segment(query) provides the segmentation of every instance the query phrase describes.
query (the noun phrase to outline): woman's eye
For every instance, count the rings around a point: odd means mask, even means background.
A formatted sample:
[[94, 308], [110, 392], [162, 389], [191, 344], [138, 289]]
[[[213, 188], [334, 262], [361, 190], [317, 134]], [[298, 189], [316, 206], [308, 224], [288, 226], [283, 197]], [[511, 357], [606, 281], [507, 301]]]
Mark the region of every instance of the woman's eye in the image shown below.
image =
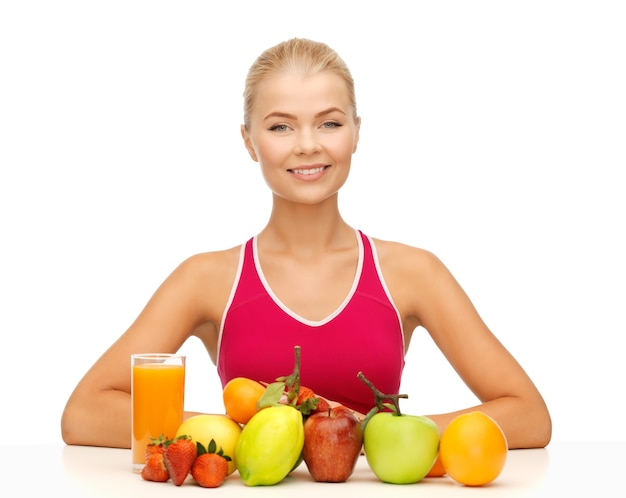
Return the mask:
[[336, 127], [340, 127], [343, 125], [337, 122], [329, 121], [331, 122], [327, 122], [323, 123], [323, 127], [329, 129], [331, 129]]
[[271, 131], [287, 131], [287, 126], [283, 124], [279, 124], [277, 125], [272, 126], [268, 129]]

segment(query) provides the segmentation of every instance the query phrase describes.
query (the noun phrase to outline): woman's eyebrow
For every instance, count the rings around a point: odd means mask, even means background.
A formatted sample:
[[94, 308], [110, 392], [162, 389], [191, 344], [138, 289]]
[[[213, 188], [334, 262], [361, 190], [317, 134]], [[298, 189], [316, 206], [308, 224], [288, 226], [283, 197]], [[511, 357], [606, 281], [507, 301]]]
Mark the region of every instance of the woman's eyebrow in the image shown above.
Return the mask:
[[297, 117], [291, 114], [282, 112], [274, 111], [276, 112], [271, 112], [271, 113], [264, 117], [264, 120], [275, 117], [284, 118], [293, 120], [297, 120]]
[[[265, 120], [276, 117], [289, 119], [297, 121], [298, 117], [292, 114], [278, 111], [274, 111], [265, 116], [264, 119]], [[345, 115], [344, 111], [338, 107], [333, 107], [326, 109], [315, 114], [314, 118], [318, 118], [334, 112], [339, 112]]]
[[345, 115], [345, 112], [341, 109], [338, 107], [332, 107], [330, 108], [320, 112], [315, 115], [316, 118], [335, 112], [339, 112]]

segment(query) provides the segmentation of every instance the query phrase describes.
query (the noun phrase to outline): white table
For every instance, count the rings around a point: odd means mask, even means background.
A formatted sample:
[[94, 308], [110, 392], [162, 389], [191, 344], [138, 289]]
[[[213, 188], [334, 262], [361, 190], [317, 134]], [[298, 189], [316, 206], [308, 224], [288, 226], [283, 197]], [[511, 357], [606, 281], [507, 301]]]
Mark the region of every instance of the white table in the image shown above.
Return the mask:
[[[340, 496], [344, 498], [369, 497], [471, 497], [480, 496], [503, 497], [534, 496], [567, 497], [571, 496], [626, 497], [626, 484], [622, 481], [626, 470], [626, 442], [602, 443], [553, 443], [545, 449], [521, 450], [510, 450], [503, 473], [489, 486], [474, 488], [461, 486], [448, 477], [428, 478], [414, 485], [392, 485], [379, 482], [368, 466], [365, 458], [361, 457], [353, 474], [346, 483], [317, 483], [312, 480], [304, 463], [279, 485], [264, 487], [246, 487], [235, 472], [217, 489], [201, 488], [189, 480], [179, 488], [170, 483], [147, 482], [131, 471], [130, 450], [74, 446], [0, 445], [0, 463], [5, 491], [1, 496], [14, 497], [46, 496], [117, 497], [179, 497], [206, 496], [316, 498]], [[34, 457], [44, 469], [33, 474], [30, 470], [35, 463]]]

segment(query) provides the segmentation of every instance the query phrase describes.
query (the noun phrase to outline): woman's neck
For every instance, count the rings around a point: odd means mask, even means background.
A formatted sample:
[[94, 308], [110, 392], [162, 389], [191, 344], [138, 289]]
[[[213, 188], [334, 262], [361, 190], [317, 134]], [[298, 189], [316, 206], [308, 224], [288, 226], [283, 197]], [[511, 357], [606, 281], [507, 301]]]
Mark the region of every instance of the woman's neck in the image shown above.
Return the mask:
[[259, 235], [259, 247], [272, 251], [306, 253], [314, 254], [355, 244], [354, 230], [344, 221], [339, 212], [336, 197], [319, 204], [313, 205], [285, 203], [275, 199], [271, 215], [267, 225]]

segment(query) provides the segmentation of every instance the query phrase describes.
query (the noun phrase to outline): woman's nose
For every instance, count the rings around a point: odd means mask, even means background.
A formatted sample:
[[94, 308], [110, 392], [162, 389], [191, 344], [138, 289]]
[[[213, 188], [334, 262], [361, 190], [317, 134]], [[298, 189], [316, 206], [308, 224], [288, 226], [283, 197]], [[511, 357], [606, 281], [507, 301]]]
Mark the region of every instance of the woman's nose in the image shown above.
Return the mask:
[[303, 130], [298, 133], [295, 149], [295, 154], [304, 154], [302, 155], [311, 154], [320, 151], [322, 147], [316, 135], [313, 131]]

